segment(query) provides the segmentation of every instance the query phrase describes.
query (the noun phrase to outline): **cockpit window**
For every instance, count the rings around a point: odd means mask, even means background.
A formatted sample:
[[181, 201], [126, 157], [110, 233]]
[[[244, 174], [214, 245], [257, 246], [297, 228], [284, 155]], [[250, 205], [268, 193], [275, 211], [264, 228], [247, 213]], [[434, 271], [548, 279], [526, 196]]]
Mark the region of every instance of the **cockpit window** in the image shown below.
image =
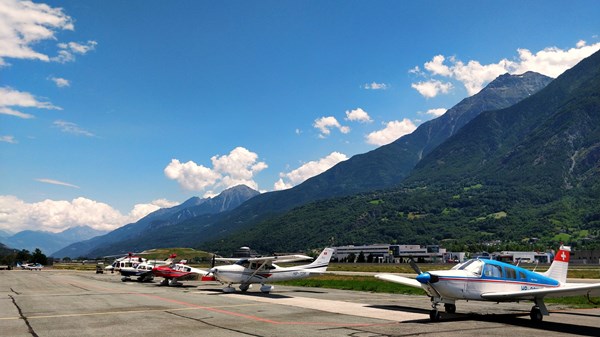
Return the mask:
[[245, 266], [246, 267], [249, 265], [249, 261], [246, 259], [241, 259], [234, 263], [237, 265]]
[[477, 259], [471, 259], [461, 264], [457, 265], [452, 268], [452, 270], [465, 270], [477, 275], [481, 275], [482, 265], [483, 267], [483, 262]]

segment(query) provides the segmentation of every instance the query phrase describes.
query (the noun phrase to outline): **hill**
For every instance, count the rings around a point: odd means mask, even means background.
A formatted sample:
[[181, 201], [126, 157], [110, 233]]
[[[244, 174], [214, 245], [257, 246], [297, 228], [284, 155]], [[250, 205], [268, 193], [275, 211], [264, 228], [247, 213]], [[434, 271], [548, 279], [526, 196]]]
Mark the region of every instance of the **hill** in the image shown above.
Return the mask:
[[28, 230], [20, 232], [8, 237], [0, 239], [4, 243], [8, 246], [19, 250], [24, 249], [28, 250], [31, 252], [38, 248], [45, 253], [53, 252], [76, 242], [89, 239], [99, 235], [106, 234], [106, 231], [99, 231], [87, 226], [77, 226], [65, 230], [59, 233], [55, 233], [49, 232]]
[[460, 250], [466, 244], [477, 244], [501, 241], [506, 245], [526, 245], [541, 237], [540, 245], [550, 244], [554, 246], [561, 240], [577, 246], [593, 243], [600, 234], [600, 119], [600, 53], [596, 53], [566, 72], [538, 93], [509, 108], [482, 113], [424, 158], [400, 187], [392, 189], [314, 202], [260, 222], [250, 228], [199, 246], [205, 249], [233, 249], [241, 245], [249, 245], [260, 251], [283, 250], [300, 250], [331, 245], [385, 242], [412, 243], [441, 243]]

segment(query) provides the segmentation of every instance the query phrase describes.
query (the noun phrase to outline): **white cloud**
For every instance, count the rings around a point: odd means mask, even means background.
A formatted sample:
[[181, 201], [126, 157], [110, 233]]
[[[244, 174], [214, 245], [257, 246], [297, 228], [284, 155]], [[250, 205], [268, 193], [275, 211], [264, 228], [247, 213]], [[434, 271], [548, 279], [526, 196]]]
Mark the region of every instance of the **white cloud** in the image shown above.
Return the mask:
[[366, 123], [372, 122], [372, 120], [368, 113], [361, 108], [357, 108], [357, 109], [346, 111], [346, 118], [344, 119], [351, 121], [356, 121]]
[[51, 40], [56, 39], [55, 33], [59, 30], [73, 30], [74, 26], [71, 18], [65, 14], [61, 8], [53, 8], [45, 4], [34, 3], [29, 1], [8, 0], [0, 1], [0, 66], [7, 65], [3, 58], [30, 59], [45, 61], [50, 61], [48, 55], [33, 50], [33, 45], [44, 40]]
[[435, 118], [440, 116], [444, 114], [447, 110], [448, 109], [442, 108], [437, 108], [435, 109], [430, 109], [427, 111], [425, 113], [434, 117]]
[[50, 77], [49, 79], [54, 82], [57, 87], [61, 88], [70, 86], [70, 81], [66, 79], [57, 77]]
[[63, 63], [70, 62], [75, 60], [75, 54], [84, 55], [91, 51], [95, 49], [98, 42], [91, 40], [84, 44], [80, 44], [75, 42], [63, 43], [58, 44], [59, 49], [58, 56], [51, 58], [51, 60], [56, 62]]
[[427, 98], [432, 98], [436, 96], [440, 93], [448, 93], [453, 87], [452, 83], [448, 82], [444, 83], [438, 80], [431, 80], [427, 81], [421, 82], [411, 84], [411, 87], [415, 89], [423, 96]]
[[80, 188], [79, 186], [64, 182], [56, 180], [44, 178], [38, 178], [40, 179], [35, 179], [36, 181], [44, 183], [62, 186], [70, 187], [79, 189]]
[[366, 136], [367, 143], [380, 146], [388, 144], [405, 135], [413, 132], [416, 128], [415, 124], [410, 120], [405, 118], [401, 121], [392, 121], [387, 123], [384, 129], [377, 131], [371, 133]]
[[[557, 77], [565, 71], [600, 49], [600, 42], [590, 45], [583, 40], [579, 40], [574, 48], [564, 50], [556, 47], [549, 47], [534, 53], [527, 49], [517, 49], [518, 56], [516, 60], [502, 59], [495, 63], [483, 64], [475, 60], [471, 60], [466, 63], [453, 57], [447, 58], [442, 55], [435, 55], [431, 61], [425, 63], [424, 67], [428, 74], [421, 71], [418, 65], [408, 72], [423, 76], [440, 76], [457, 81], [463, 84], [469, 95], [475, 94], [491, 81], [503, 73], [519, 74], [529, 71], [534, 71], [552, 77]], [[448, 93], [452, 86], [443, 88], [440, 79], [430, 79], [424, 82], [413, 83], [412, 87], [427, 98], [435, 97], [438, 93]]]
[[213, 167], [212, 169], [191, 161], [183, 163], [176, 159], [172, 159], [164, 170], [165, 176], [170, 179], [176, 180], [183, 189], [193, 191], [206, 191], [205, 196], [211, 196], [223, 190], [237, 185], [244, 184], [258, 191], [258, 185], [254, 180], [254, 175], [267, 168], [267, 164], [263, 162], [257, 162], [258, 155], [242, 147], [237, 147], [231, 151], [228, 155], [218, 156], [213, 156], [211, 160]]
[[332, 116], [322, 117], [316, 120], [313, 125], [316, 128], [320, 131], [320, 137], [323, 138], [327, 136], [331, 133], [331, 128], [337, 128], [341, 133], [346, 134], [350, 132], [350, 128], [347, 126], [343, 126], [338, 122], [336, 118]]
[[338, 163], [347, 160], [348, 158], [345, 154], [337, 152], [333, 152], [327, 156], [316, 161], [311, 161], [302, 165], [302, 166], [287, 173], [280, 173], [280, 178], [274, 185], [274, 190], [281, 190], [290, 188], [303, 182], [308, 179], [321, 173], [329, 169]]
[[74, 135], [81, 136], [93, 137], [96, 136], [92, 133], [82, 128], [76, 124], [75, 123], [59, 120], [53, 122], [53, 126], [60, 129], [62, 132], [69, 133]]
[[25, 119], [29, 119], [35, 116], [15, 110], [11, 107], [47, 109], [61, 110], [61, 108], [56, 106], [49, 102], [40, 102], [31, 94], [27, 92], [23, 92], [7, 87], [0, 87], [0, 114], [10, 115]]
[[18, 143], [14, 137], [15, 136], [7, 135], [3, 135], [5, 136], [0, 136], [0, 142], [4, 142], [12, 144], [16, 144]]
[[113, 230], [126, 224], [137, 221], [151, 212], [161, 207], [171, 207], [177, 204], [163, 199], [153, 201], [149, 204], [137, 204], [129, 214], [124, 215], [107, 204], [81, 197], [69, 201], [63, 200], [46, 200], [34, 203], [27, 203], [12, 195], [1, 195], [0, 200], [0, 229], [12, 232], [16, 232], [24, 230], [41, 230], [53, 232], [59, 232], [71, 227], [86, 225], [99, 230]]
[[363, 86], [364, 89], [369, 90], [387, 90], [389, 86], [388, 85], [384, 83], [379, 83], [374, 82], [370, 83], [365, 83]]

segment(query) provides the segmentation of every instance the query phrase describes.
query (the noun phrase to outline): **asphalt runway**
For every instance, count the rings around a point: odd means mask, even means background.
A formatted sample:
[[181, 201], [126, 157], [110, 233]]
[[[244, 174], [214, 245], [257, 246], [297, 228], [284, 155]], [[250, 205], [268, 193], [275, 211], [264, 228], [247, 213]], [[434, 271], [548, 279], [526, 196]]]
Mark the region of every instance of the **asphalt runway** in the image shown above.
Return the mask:
[[156, 283], [121, 282], [119, 274], [96, 274], [92, 272], [50, 270], [36, 271], [14, 271], [0, 271], [0, 335], [5, 336], [209, 336], [351, 336], [358, 337], [426, 335], [431, 336], [560, 336], [570, 335], [600, 336], [600, 309], [567, 310], [556, 306], [548, 306], [551, 312], [539, 325], [529, 319], [530, 303], [457, 302], [457, 314], [443, 315], [441, 322], [431, 323], [428, 316], [429, 300], [425, 297], [309, 288], [277, 286], [272, 294], [261, 294], [256, 287], [245, 293], [223, 294], [221, 284], [195, 281], [186, 282], [180, 287], [161, 287]]

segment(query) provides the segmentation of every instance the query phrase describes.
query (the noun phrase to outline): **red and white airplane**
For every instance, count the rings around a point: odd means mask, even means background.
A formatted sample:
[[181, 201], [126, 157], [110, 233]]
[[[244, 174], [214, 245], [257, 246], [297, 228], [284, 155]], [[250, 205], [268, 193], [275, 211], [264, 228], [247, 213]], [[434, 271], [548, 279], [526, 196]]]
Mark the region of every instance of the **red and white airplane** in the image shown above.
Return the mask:
[[152, 273], [153, 273], [155, 277], [162, 277], [165, 279], [159, 285], [179, 286], [183, 285], [178, 281], [189, 280], [197, 280], [202, 275], [206, 275], [207, 271], [192, 267], [186, 264], [185, 259], [179, 262], [181, 263], [177, 263], [169, 265], [157, 266], [152, 269]]
[[411, 265], [418, 275], [415, 279], [408, 278], [392, 274], [376, 274], [376, 278], [414, 287], [422, 288], [431, 299], [432, 305], [429, 318], [433, 321], [438, 321], [441, 317], [437, 307], [442, 302], [447, 313], [454, 313], [456, 309], [455, 301], [460, 300], [470, 300], [500, 302], [514, 302], [524, 300], [532, 300], [535, 304], [532, 308], [530, 314], [531, 319], [535, 321], [541, 321], [544, 315], [550, 315], [544, 303], [544, 298], [582, 295], [587, 296], [597, 296], [600, 292], [600, 283], [566, 283], [570, 252], [570, 247], [562, 245], [549, 269], [543, 273], [538, 273], [513, 265], [499, 261], [484, 259], [472, 259], [455, 266], [450, 270], [422, 272], [416, 264], [411, 259]]
[[139, 282], [144, 282], [153, 280], [154, 276], [152, 270], [158, 266], [162, 266], [172, 264], [176, 254], [171, 254], [168, 259], [162, 260], [147, 260], [143, 259], [144, 261], [140, 263], [124, 263], [124, 266], [119, 267], [119, 271], [122, 276], [121, 280], [124, 282], [131, 281], [131, 277], [136, 277]]
[[213, 281], [215, 280], [228, 285], [222, 290], [227, 293], [236, 291], [231, 284], [240, 284], [239, 289], [244, 292], [248, 290], [252, 284], [261, 284], [260, 292], [268, 293], [275, 288], [271, 285], [264, 285], [268, 281], [282, 281], [295, 279], [299, 279], [322, 274], [326, 271], [334, 251], [332, 248], [325, 248], [316, 260], [310, 264], [290, 267], [281, 267], [272, 262], [285, 263], [312, 259], [311, 257], [303, 255], [291, 255], [237, 259], [221, 258], [215, 259], [221, 261], [237, 261], [232, 265], [220, 266], [211, 268], [208, 275], [202, 278], [203, 281]]

